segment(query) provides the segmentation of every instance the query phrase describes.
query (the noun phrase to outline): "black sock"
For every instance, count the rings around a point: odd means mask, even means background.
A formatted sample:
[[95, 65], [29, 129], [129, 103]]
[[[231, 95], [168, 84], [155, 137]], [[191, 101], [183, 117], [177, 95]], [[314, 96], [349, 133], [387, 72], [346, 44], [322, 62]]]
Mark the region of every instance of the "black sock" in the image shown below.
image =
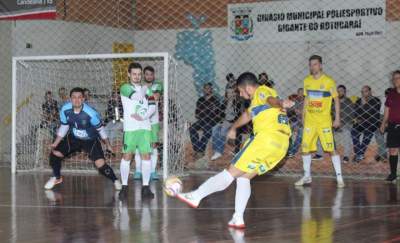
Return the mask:
[[57, 178], [58, 180], [61, 176], [61, 164], [62, 158], [56, 156], [52, 154], [50, 156], [50, 166], [52, 167], [53, 171], [53, 176]]
[[117, 178], [114, 173], [113, 169], [107, 164], [105, 163], [102, 167], [98, 168], [98, 171], [103, 175], [113, 181], [113, 182], [117, 180]]
[[394, 156], [390, 155], [389, 159], [390, 165], [390, 170], [392, 175], [397, 175], [397, 167], [398, 159], [398, 155]]

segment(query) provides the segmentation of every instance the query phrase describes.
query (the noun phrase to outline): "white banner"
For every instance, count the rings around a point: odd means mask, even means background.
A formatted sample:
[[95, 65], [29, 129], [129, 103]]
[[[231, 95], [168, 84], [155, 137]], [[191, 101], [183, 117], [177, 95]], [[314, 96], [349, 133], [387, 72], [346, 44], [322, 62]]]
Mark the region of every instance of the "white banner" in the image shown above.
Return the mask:
[[235, 42], [271, 42], [294, 41], [313, 41], [378, 37], [384, 36], [386, 20], [385, 22], [386, 9], [385, 0], [303, 0], [301, 1], [291, 0], [289, 1], [274, 1], [261, 3], [233, 4], [228, 4], [228, 15], [229, 39]]

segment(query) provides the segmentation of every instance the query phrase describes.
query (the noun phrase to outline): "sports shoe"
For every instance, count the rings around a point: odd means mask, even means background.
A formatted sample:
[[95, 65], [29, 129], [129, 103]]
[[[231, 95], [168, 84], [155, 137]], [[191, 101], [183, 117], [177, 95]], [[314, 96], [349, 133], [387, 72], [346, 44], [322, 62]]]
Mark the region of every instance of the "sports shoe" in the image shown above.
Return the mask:
[[389, 174], [390, 175], [386, 178], [386, 182], [395, 182], [397, 178], [397, 175]]
[[337, 188], [344, 188], [345, 186], [345, 184], [343, 180], [342, 176], [338, 176], [340, 177], [337, 177]]
[[62, 177], [61, 176], [58, 180], [56, 177], [51, 177], [47, 182], [44, 187], [46, 190], [50, 190], [51, 189], [56, 185], [62, 183], [63, 181]]
[[128, 187], [127, 185], [123, 185], [121, 190], [120, 191], [118, 196], [119, 198], [119, 200], [123, 201], [127, 199], [128, 195]]
[[135, 172], [134, 175], [133, 179], [136, 180], [141, 180], [142, 178], [142, 173], [140, 172]]
[[122, 186], [119, 180], [118, 179], [114, 181], [114, 184], [115, 190], [120, 191], [122, 188]]
[[201, 201], [195, 198], [194, 199], [193, 193], [178, 193], [176, 196], [179, 200], [187, 204], [191, 207], [194, 208], [198, 208], [200, 202]]
[[318, 154], [315, 154], [312, 158], [313, 161], [316, 161], [323, 160], [323, 156]]
[[150, 198], [150, 199], [154, 198], [154, 193], [151, 191], [149, 186], [142, 186], [141, 195], [142, 193], [142, 198]]
[[152, 172], [151, 175], [150, 180], [159, 180], [159, 177], [157, 172]]
[[244, 229], [245, 227], [245, 226], [244, 222], [242, 218], [240, 219], [237, 217], [233, 216], [231, 220], [228, 223], [228, 227], [238, 229]]
[[348, 163], [350, 161], [349, 158], [350, 157], [344, 156], [343, 159], [343, 163]]
[[212, 161], [216, 160], [222, 156], [222, 154], [218, 152], [215, 152], [211, 158], [211, 162]]
[[311, 184], [312, 180], [312, 178], [310, 177], [304, 177], [306, 176], [303, 177], [294, 184], [296, 186], [302, 186], [306, 185]]

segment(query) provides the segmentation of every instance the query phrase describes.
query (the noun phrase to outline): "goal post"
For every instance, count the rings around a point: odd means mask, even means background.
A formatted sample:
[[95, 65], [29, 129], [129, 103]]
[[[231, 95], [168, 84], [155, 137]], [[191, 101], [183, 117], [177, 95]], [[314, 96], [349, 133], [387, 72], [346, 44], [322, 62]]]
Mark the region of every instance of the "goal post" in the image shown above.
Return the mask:
[[[156, 53], [131, 53], [109, 54], [69, 55], [41, 56], [13, 57], [12, 62], [12, 162], [11, 170], [13, 174], [19, 171], [40, 171], [50, 169], [47, 162], [49, 141], [54, 138], [54, 125], [48, 120], [44, 120], [43, 104], [48, 100], [47, 92], [51, 92], [52, 100], [56, 100], [58, 90], [62, 87], [68, 90], [73, 87], [88, 88], [91, 92], [90, 104], [101, 114], [103, 119], [107, 119], [106, 114], [107, 104], [116, 93], [122, 83], [128, 81], [127, 66], [132, 61], [141, 63], [143, 67], [148, 65], [154, 67], [156, 79], [163, 85], [162, 108], [163, 118], [160, 122], [162, 134], [162, 154], [162, 175], [165, 179], [169, 174], [179, 174], [183, 171], [182, 150], [177, 150], [175, 146], [168, 146], [172, 143], [180, 143], [179, 135], [184, 126], [184, 121], [171, 121], [171, 112], [173, 117], [180, 117], [179, 104], [176, 99], [176, 63], [167, 52], [158, 52]], [[83, 155], [77, 154], [68, 159], [63, 165], [63, 170], [80, 171], [92, 171], [92, 163]], [[121, 156], [122, 137], [120, 132], [122, 123], [118, 127], [118, 136], [114, 136], [112, 144], [116, 153], [115, 158], [106, 158], [108, 162], [117, 170]], [[169, 108], [173, 105], [174, 109]]]

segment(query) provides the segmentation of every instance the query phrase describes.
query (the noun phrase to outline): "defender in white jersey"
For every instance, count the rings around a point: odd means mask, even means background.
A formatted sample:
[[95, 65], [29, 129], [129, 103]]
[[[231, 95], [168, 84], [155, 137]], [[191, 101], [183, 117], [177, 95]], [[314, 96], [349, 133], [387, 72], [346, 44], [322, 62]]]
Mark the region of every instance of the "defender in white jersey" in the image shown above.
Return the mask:
[[142, 178], [142, 196], [145, 197], [153, 198], [154, 196], [149, 187], [149, 183], [151, 174], [151, 162], [150, 158], [151, 148], [151, 130], [150, 117], [155, 113], [155, 101], [153, 96], [151, 90], [141, 84], [142, 74], [142, 66], [138, 63], [131, 63], [128, 68], [128, 74], [130, 78], [130, 83], [123, 84], [120, 89], [121, 99], [124, 111], [124, 125], [123, 148], [123, 157], [120, 166], [122, 185], [122, 189], [120, 193], [120, 199], [123, 200], [127, 197], [128, 187], [127, 188], [130, 169], [130, 164], [134, 153], [138, 152], [142, 160], [141, 169], [143, 175]]
[[[155, 69], [151, 66], [147, 66], [143, 69], [144, 77], [144, 85], [148, 87], [152, 92], [156, 102], [156, 110], [150, 118], [151, 128], [151, 138], [150, 138], [152, 146], [152, 151], [151, 155], [152, 167], [151, 180], [157, 180], [159, 179], [158, 175], [156, 171], [158, 160], [158, 149], [160, 125], [159, 116], [159, 110], [158, 105], [162, 92], [162, 84], [155, 80]], [[135, 179], [140, 179], [141, 173], [136, 170], [135, 175]], [[138, 165], [141, 163], [140, 158], [135, 157], [136, 164]], [[139, 168], [141, 167], [137, 166]]]

